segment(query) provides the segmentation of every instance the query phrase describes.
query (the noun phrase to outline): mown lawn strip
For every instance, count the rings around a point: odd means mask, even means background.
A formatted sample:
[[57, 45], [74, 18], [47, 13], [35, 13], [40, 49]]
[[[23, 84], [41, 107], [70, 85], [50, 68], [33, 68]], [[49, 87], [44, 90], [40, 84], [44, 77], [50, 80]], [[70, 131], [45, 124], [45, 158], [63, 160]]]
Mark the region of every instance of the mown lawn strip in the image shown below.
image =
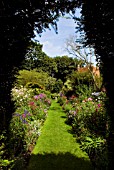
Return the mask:
[[78, 144], [73, 136], [70, 132], [71, 131], [71, 127], [65, 123], [66, 117], [64, 112], [59, 104], [54, 101], [53, 101], [49, 111], [47, 119], [42, 130], [41, 136], [40, 136], [32, 153], [28, 168], [27, 170], [91, 170], [92, 168], [90, 161], [87, 155], [79, 148], [79, 144]]

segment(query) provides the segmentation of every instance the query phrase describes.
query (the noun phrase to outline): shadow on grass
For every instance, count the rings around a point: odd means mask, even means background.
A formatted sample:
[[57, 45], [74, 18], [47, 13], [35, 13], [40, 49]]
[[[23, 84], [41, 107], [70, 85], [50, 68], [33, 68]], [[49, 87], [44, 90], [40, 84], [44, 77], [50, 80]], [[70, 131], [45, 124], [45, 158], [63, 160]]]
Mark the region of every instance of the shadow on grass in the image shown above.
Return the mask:
[[89, 160], [82, 158], [78, 158], [74, 156], [76, 155], [73, 155], [67, 152], [68, 153], [60, 153], [56, 154], [52, 153], [46, 153], [34, 155], [35, 154], [31, 155], [31, 156], [30, 160], [29, 165], [27, 168], [27, 170], [93, 170], [92, 166]]
[[62, 116], [60, 117], [66, 119], [67, 118], [66, 115], [64, 116]]
[[67, 132], [73, 135], [74, 137], [75, 135], [75, 133], [73, 129], [72, 128], [71, 124], [67, 119], [67, 116], [62, 116], [60, 117], [64, 119], [64, 123], [70, 127], [71, 127], [71, 129], [66, 130], [69, 131]]

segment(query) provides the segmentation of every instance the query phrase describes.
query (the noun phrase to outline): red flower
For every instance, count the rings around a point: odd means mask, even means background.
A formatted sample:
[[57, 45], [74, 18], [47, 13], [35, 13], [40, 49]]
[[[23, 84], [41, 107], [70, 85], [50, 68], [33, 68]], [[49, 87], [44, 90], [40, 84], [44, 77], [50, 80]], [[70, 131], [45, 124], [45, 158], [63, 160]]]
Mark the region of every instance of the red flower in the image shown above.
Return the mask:
[[30, 101], [29, 104], [30, 106], [34, 106], [35, 103], [32, 101]]

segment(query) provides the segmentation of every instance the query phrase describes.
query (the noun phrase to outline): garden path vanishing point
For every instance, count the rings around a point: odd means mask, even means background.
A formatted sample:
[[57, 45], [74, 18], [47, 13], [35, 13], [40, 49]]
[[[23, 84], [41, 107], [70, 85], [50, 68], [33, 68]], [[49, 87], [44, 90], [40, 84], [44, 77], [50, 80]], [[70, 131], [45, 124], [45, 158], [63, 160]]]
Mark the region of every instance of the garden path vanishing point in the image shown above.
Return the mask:
[[79, 144], [75, 142], [77, 141], [76, 140], [71, 133], [71, 127], [65, 123], [66, 119], [66, 116], [62, 108], [56, 101], [52, 101], [52, 104], [49, 110], [47, 119], [46, 120], [43, 127], [41, 135], [38, 140], [34, 149], [33, 149], [27, 170], [91, 170], [93, 169], [91, 165], [90, 161], [87, 155], [79, 148]]

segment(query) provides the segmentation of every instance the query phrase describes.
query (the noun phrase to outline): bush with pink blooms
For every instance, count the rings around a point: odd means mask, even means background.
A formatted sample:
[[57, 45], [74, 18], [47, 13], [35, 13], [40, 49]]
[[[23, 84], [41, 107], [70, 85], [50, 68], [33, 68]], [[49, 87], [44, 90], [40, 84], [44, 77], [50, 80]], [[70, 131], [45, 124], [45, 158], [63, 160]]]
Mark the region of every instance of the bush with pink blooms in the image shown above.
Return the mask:
[[87, 152], [94, 166], [95, 167], [99, 169], [100, 168], [102, 169], [107, 167], [108, 162], [107, 161], [107, 149], [106, 140], [108, 133], [108, 125], [109, 125], [105, 107], [104, 102], [104, 100], [107, 100], [105, 94], [101, 92], [97, 97], [97, 95], [95, 96], [92, 95], [89, 97], [84, 98], [83, 96], [80, 96], [80, 98], [75, 96], [71, 96], [67, 102], [65, 101], [63, 104], [63, 108], [66, 113], [67, 119], [67, 123], [71, 125], [72, 126], [72, 130], [76, 138], [76, 139], [80, 144], [82, 149]]
[[[20, 89], [16, 88], [12, 89], [12, 100], [16, 101], [15, 102], [15, 107], [16, 109], [12, 116], [12, 120], [11, 120], [9, 129], [10, 135], [9, 148], [12, 159], [18, 162], [19, 162], [20, 159], [24, 161], [25, 155], [25, 153], [27, 154], [31, 153], [32, 149], [33, 149], [36, 142], [41, 133], [42, 127], [46, 118], [48, 115], [48, 110], [51, 104], [51, 99], [47, 97], [48, 96], [44, 93], [39, 91], [40, 92], [38, 94], [35, 92], [38, 92], [37, 90], [35, 91], [33, 89], [29, 89], [21, 87]], [[20, 164], [24, 164], [24, 162], [23, 163]]]

